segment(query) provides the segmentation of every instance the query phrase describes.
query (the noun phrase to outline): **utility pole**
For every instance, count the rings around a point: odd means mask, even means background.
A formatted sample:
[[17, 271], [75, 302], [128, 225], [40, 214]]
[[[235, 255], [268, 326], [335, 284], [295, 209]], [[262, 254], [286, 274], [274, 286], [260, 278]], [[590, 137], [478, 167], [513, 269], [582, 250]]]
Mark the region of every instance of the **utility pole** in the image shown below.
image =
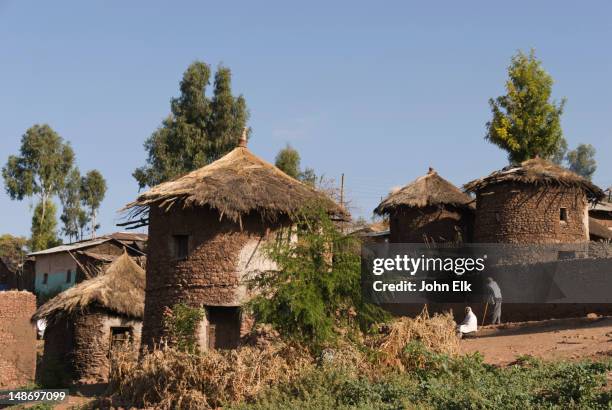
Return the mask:
[[343, 206], [344, 200], [344, 173], [342, 173], [341, 176], [340, 196], [340, 205]]

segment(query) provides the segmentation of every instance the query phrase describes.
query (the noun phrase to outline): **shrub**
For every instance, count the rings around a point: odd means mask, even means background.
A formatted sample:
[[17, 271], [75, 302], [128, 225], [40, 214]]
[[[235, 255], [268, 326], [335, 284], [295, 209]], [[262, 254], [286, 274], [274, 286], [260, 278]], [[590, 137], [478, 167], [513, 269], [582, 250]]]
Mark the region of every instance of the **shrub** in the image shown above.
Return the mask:
[[376, 306], [366, 303], [362, 298], [360, 281], [361, 277], [361, 264], [357, 239], [342, 233], [331, 220], [323, 208], [316, 206], [306, 207], [295, 216], [297, 241], [279, 240], [266, 247], [266, 252], [278, 267], [277, 271], [263, 273], [252, 280], [250, 286], [258, 291], [259, 295], [250, 302], [249, 306], [258, 322], [272, 324], [284, 337], [293, 339], [319, 350], [325, 345], [336, 340], [337, 335], [356, 328], [367, 329], [371, 324], [386, 318], [384, 311]]
[[198, 346], [197, 335], [197, 330], [204, 316], [204, 311], [200, 308], [194, 308], [181, 303], [173, 305], [172, 309], [167, 309], [164, 313], [164, 324], [171, 343], [175, 345], [179, 350], [195, 352]]

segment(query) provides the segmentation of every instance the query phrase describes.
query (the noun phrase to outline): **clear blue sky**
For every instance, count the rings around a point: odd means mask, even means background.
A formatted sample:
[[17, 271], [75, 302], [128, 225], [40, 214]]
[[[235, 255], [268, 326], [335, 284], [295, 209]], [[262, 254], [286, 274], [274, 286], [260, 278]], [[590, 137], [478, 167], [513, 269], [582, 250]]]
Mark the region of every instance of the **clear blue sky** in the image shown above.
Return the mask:
[[[234, 91], [245, 95], [251, 112], [250, 126], [255, 130], [249, 147], [270, 162], [287, 141], [300, 151], [303, 164], [336, 179], [346, 174], [347, 196], [354, 202], [353, 214], [367, 216], [391, 187], [402, 185], [425, 173], [430, 164], [457, 186], [506, 165], [506, 155], [483, 139], [486, 121], [491, 117], [487, 99], [502, 94], [508, 62], [516, 50], [533, 48], [555, 80], [554, 97], [568, 99], [562, 125], [571, 149], [581, 141], [596, 146], [599, 166], [594, 181], [604, 187], [612, 185], [612, 80], [612, 5], [609, 1], [423, 2], [171, 2], [37, 2], [0, 0], [0, 159], [3, 165], [9, 154], [17, 153], [21, 136], [33, 123], [48, 123], [73, 145], [81, 172], [97, 167], [107, 178], [109, 189], [101, 210], [102, 231], [115, 231], [116, 211], [137, 195], [137, 185], [130, 173], [145, 162], [143, 142], [169, 112], [169, 99], [178, 94], [178, 82], [189, 63], [199, 58], [214, 66], [221, 62], [232, 68]], [[32, 201], [11, 201], [3, 191], [0, 195], [0, 233], [29, 234]]]

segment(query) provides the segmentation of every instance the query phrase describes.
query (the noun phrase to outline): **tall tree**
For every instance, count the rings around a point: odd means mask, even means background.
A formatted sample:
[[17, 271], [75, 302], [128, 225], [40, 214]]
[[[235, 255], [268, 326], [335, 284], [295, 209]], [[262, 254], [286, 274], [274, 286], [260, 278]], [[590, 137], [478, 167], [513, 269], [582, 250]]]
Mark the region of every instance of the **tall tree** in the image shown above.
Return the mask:
[[596, 170], [597, 166], [595, 158], [596, 150], [591, 144], [579, 144], [577, 148], [568, 152], [566, 157], [570, 170], [590, 180]]
[[91, 222], [91, 227], [92, 237], [95, 237], [96, 230], [98, 226], [96, 223], [97, 213], [105, 195], [107, 187], [106, 182], [101, 173], [97, 170], [90, 170], [81, 181], [81, 197], [83, 205], [88, 208]]
[[291, 177], [298, 179], [300, 175], [300, 162], [301, 160], [298, 151], [293, 148], [287, 143], [286, 147], [279, 151], [276, 157], [275, 162], [275, 166]]
[[231, 94], [231, 71], [221, 65], [217, 70], [212, 101], [206, 96], [206, 88], [210, 82], [211, 71], [208, 65], [197, 60], [188, 67], [180, 84], [180, 97], [171, 99], [171, 114], [163, 121], [161, 125], [145, 142], [144, 146], [147, 153], [146, 165], [136, 169], [133, 174], [141, 188], [158, 184], [210, 163], [232, 149], [238, 141], [247, 122], [249, 115], [244, 98], [240, 96], [236, 98]]
[[520, 52], [514, 56], [508, 69], [509, 78], [506, 83], [507, 94], [496, 98], [489, 100], [493, 116], [492, 120], [487, 123], [487, 133], [485, 138], [508, 152], [508, 158], [511, 163], [518, 163], [537, 156], [552, 160], [563, 146], [564, 140], [560, 122], [565, 100], [558, 104], [551, 100], [551, 95], [553, 79], [544, 69], [532, 50], [529, 55]]
[[207, 158], [209, 162], [216, 160], [231, 150], [237, 145], [247, 121], [248, 117], [248, 112], [246, 106], [246, 101], [242, 95], [236, 98], [232, 95], [231, 86], [231, 70], [220, 65], [215, 75], [214, 90], [211, 106], [208, 135], [209, 140]]
[[63, 210], [60, 220], [62, 221], [63, 227], [62, 231], [71, 241], [79, 238], [79, 215], [84, 212], [81, 207], [81, 176], [78, 168], [74, 167], [67, 177], [63, 188], [59, 195]]
[[42, 224], [46, 223], [47, 207], [52, 197], [62, 189], [66, 177], [74, 162], [74, 154], [72, 148], [47, 124], [41, 125], [37, 124], [27, 130], [22, 137], [19, 156], [11, 155], [2, 170], [6, 191], [11, 199], [22, 200], [26, 197], [39, 196], [40, 216], [34, 219], [41, 225], [36, 229], [41, 229]]
[[11, 261], [19, 263], [25, 258], [26, 253], [27, 239], [23, 237], [19, 237], [8, 234], [0, 235], [0, 258], [7, 259]]
[[32, 224], [31, 237], [29, 246], [32, 251], [37, 251], [60, 245], [62, 241], [58, 238], [57, 231], [56, 206], [51, 200], [47, 200], [46, 204], [40, 203], [36, 206], [32, 220]]

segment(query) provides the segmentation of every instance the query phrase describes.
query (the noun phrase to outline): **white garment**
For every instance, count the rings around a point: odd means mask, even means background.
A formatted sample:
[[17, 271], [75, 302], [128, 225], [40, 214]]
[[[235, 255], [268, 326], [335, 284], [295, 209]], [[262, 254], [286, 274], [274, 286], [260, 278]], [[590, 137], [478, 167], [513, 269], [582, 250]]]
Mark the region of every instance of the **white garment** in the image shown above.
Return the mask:
[[42, 338], [44, 337], [44, 333], [46, 328], [46, 322], [44, 319], [40, 319], [36, 321], [36, 326], [38, 334], [39, 337]]
[[469, 310], [464, 320], [458, 327], [458, 331], [462, 333], [469, 333], [477, 331], [477, 319], [475, 314], [470, 310]]

